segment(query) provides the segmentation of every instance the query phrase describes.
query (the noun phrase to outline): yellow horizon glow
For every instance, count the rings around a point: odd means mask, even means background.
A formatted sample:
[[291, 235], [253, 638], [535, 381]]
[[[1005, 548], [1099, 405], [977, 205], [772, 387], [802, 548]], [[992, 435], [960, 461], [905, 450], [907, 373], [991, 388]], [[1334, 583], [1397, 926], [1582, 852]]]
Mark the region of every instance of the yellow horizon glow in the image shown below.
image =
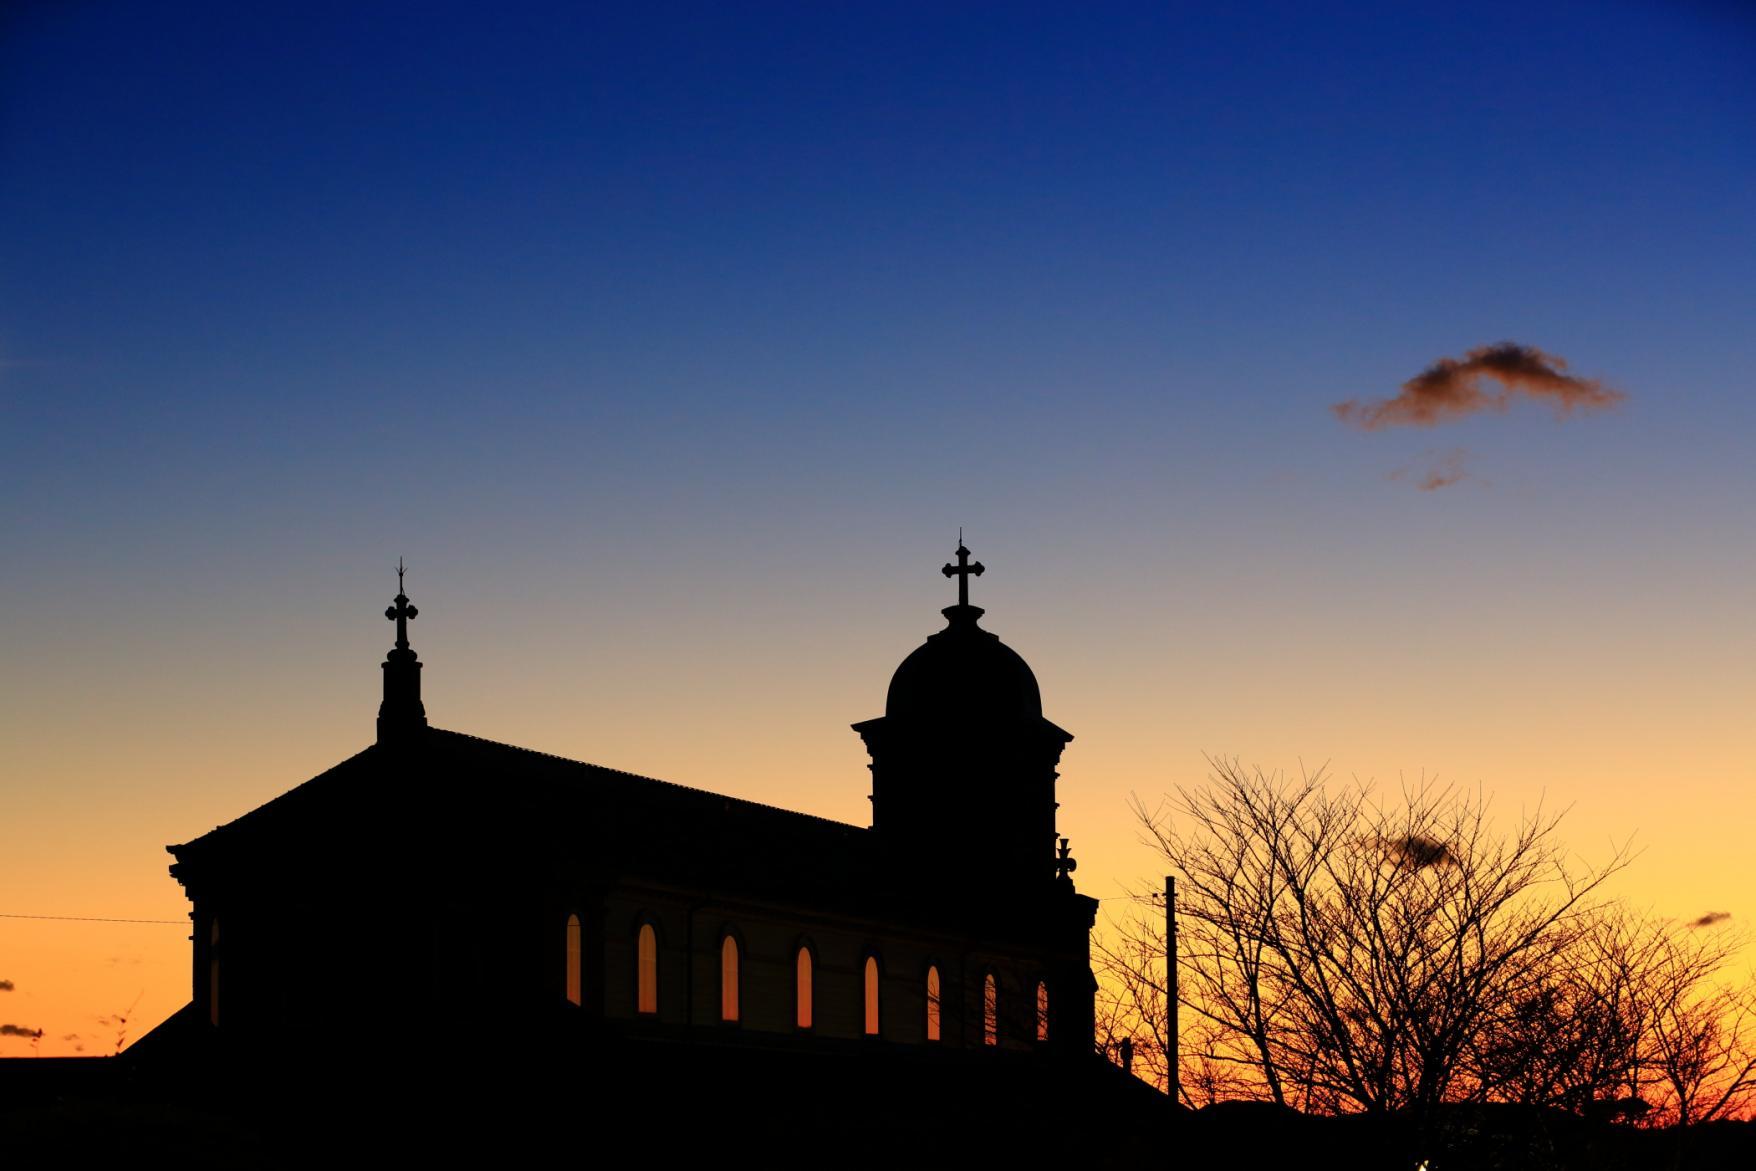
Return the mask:
[[[1667, 618], [1664, 634], [1606, 616], [1549, 621], [1540, 637], [1494, 635], [1492, 623], [1451, 614], [1438, 630], [1376, 612], [1390, 636], [1364, 640], [1355, 624], [1262, 608], [1253, 616], [1248, 645], [1283, 648], [1273, 664], [1236, 650], [1237, 631], [1202, 619], [1221, 603], [1197, 596], [1181, 607], [1135, 605], [1129, 623], [1040, 586], [1036, 594], [991, 602], [986, 624], [1029, 660], [1042, 683], [1046, 715], [1075, 734], [1061, 762], [1059, 830], [1072, 839], [1080, 889], [1106, 901], [1161, 882], [1163, 865], [1139, 844], [1127, 805], [1205, 778], [1204, 750], [1287, 771], [1320, 766], [1392, 785], [1423, 774], [1486, 790], [1507, 823], [1527, 808], [1568, 808], [1561, 839], [1589, 861], [1631, 838], [1641, 856], [1609, 889], [1655, 917], [1689, 919], [1714, 910], [1748, 918], [1756, 885], [1744, 862], [1756, 795], [1742, 747], [1750, 695], [1738, 643], [1720, 636], [1722, 615], [1709, 606]], [[383, 624], [334, 631], [317, 615], [273, 652], [274, 672], [239, 660], [237, 643], [215, 638], [167, 674], [143, 645], [94, 682], [58, 663], [13, 711], [12, 769], [29, 780], [0, 872], [6, 914], [161, 920], [157, 925], [0, 918], [0, 1022], [44, 1029], [44, 1055], [112, 1050], [115, 1020], [135, 1004], [124, 1035], [136, 1038], [189, 999], [188, 907], [163, 849], [239, 816], [356, 752], [371, 739]], [[821, 620], [693, 627], [662, 655], [645, 629], [506, 629], [488, 600], [426, 599], [419, 638], [430, 719], [440, 726], [859, 825], [868, 825], [870, 772], [852, 722], [880, 714], [890, 672], [938, 623], [935, 615], [896, 611], [870, 627], [844, 623], [828, 601]], [[4, 1037], [0, 1055], [28, 1055], [26, 1041]]]

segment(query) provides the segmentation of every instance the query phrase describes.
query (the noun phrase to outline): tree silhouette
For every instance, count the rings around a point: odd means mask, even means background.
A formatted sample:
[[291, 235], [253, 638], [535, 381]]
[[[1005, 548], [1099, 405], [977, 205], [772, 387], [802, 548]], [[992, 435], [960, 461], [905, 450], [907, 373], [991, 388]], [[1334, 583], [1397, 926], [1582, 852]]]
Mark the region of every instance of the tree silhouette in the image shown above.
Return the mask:
[[[1309, 1111], [1430, 1114], [1441, 1102], [1536, 1094], [1551, 1102], [1571, 1093], [1615, 1097], [1621, 1084], [1606, 1074], [1582, 1090], [1571, 1083], [1577, 1063], [1542, 1022], [1573, 1011], [1580, 1047], [1613, 1048], [1614, 1029], [1593, 1024], [1589, 1013], [1605, 1011], [1592, 996], [1556, 981], [1599, 936], [1612, 905], [1599, 896], [1603, 882], [1629, 861], [1623, 849], [1595, 868], [1571, 861], [1557, 839], [1561, 815], [1536, 810], [1500, 832], [1481, 793], [1421, 783], [1384, 800], [1368, 784], [1332, 782], [1320, 771], [1293, 780], [1212, 758], [1210, 782], [1202, 788], [1182, 788], [1157, 808], [1133, 805], [1143, 838], [1178, 876], [1183, 1095], [1190, 1105], [1225, 1097], [1253, 1097]], [[1105, 996], [1100, 1017], [1109, 1036], [1132, 1035], [1141, 1070], [1163, 1082], [1164, 964], [1162, 913], [1143, 892], [1096, 946]], [[1522, 1029], [1551, 1045], [1549, 1073], [1534, 1071], [1518, 1083], [1513, 1047]]]

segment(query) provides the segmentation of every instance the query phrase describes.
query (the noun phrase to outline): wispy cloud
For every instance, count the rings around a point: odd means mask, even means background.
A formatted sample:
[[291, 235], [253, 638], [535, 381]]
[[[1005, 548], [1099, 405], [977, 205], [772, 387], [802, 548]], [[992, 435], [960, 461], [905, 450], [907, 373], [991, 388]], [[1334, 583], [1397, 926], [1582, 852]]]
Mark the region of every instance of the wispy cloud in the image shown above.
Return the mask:
[[1687, 925], [1692, 928], [1699, 928], [1711, 926], [1730, 920], [1732, 916], [1729, 912], [1717, 911], [1710, 911], [1691, 921]]
[[1471, 479], [1480, 479], [1464, 467], [1470, 453], [1461, 447], [1440, 451], [1426, 451], [1413, 463], [1392, 470], [1385, 477], [1392, 480], [1412, 480], [1420, 491], [1435, 491]]
[[1490, 411], [1504, 411], [1514, 397], [1520, 396], [1549, 404], [1560, 418], [1579, 410], [1599, 410], [1615, 406], [1627, 397], [1624, 393], [1604, 386], [1600, 381], [1567, 374], [1567, 360], [1530, 346], [1508, 341], [1469, 350], [1462, 359], [1442, 358], [1405, 383], [1395, 397], [1375, 400], [1349, 399], [1330, 408], [1341, 422], [1367, 431], [1396, 426], [1433, 426]]
[[11, 1036], [33, 1039], [39, 1038], [42, 1034], [41, 1029], [8, 1023], [0, 1024], [0, 1037]]

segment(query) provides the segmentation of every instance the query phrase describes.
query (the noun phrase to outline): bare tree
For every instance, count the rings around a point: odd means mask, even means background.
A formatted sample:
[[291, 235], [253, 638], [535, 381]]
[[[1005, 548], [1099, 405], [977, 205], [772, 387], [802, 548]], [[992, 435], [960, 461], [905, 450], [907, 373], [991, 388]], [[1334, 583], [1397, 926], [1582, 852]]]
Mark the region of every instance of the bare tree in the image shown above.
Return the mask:
[[1127, 1065], [1130, 1071], [1159, 1086], [1168, 1079], [1163, 1039], [1166, 1035], [1165, 1000], [1161, 981], [1163, 951], [1143, 932], [1113, 934], [1096, 942], [1095, 965], [1111, 978], [1100, 981], [1095, 994], [1095, 1039], [1098, 1050], [1112, 1062]]
[[[1627, 859], [1620, 851], [1603, 866], [1585, 869], [1570, 861], [1556, 839], [1560, 815], [1527, 813], [1506, 834], [1495, 830], [1481, 794], [1418, 784], [1383, 802], [1369, 785], [1333, 783], [1320, 772], [1291, 780], [1214, 758], [1208, 786], [1180, 790], [1157, 809], [1134, 805], [1144, 836], [1179, 877], [1180, 1002], [1197, 1046], [1188, 1052], [1195, 1087], [1247, 1087], [1250, 1095], [1307, 1110], [1427, 1113], [1438, 1103], [1483, 1093], [1481, 1038], [1503, 1006], [1529, 997], [1602, 912], [1596, 891]], [[1115, 1015], [1140, 1032], [1136, 1052], [1163, 1020], [1163, 989], [1162, 929], [1143, 901], [1134, 914], [1113, 922], [1098, 951], [1105, 984], [1134, 1011]]]
[[1604, 907], [1584, 928], [1556, 941], [1558, 946], [1529, 965], [1522, 978], [1509, 984], [1483, 1017], [1466, 1059], [1476, 1098], [1533, 1106], [1556, 1107], [1601, 1116], [1639, 1118], [1649, 1109], [1643, 1092], [1651, 1074], [1642, 1070], [1655, 937], [1649, 924], [1619, 907]]
[[1644, 1061], [1656, 1082], [1661, 1119], [1683, 1125], [1724, 1117], [1744, 1110], [1756, 1102], [1756, 1001], [1750, 988], [1723, 984], [1724, 968], [1738, 948], [1736, 938], [1719, 931], [1708, 935], [1668, 928], [1658, 934], [1644, 990], [1646, 1007]]
[[1756, 1013], [1750, 990], [1725, 983], [1726, 969], [1743, 944], [1739, 935], [1722, 929], [1708, 932], [1633, 914], [1622, 908], [1604, 908], [1588, 929], [1572, 936], [1491, 1010], [1471, 1050], [1470, 1068], [1482, 1097], [1652, 1124], [1686, 1125], [1738, 1113], [1756, 1102]]

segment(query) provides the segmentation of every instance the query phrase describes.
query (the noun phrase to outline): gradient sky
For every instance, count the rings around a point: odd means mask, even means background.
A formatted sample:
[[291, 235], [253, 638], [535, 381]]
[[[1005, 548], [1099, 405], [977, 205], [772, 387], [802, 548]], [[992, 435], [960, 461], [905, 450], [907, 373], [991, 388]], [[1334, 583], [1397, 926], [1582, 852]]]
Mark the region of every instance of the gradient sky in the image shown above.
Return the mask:
[[[1571, 806], [1565, 837], [1589, 860], [1632, 835], [1645, 852], [1617, 889], [1658, 915], [1756, 914], [1751, 704], [1756, 700], [1756, 360], [1756, 15], [1707, 3], [1205, 4], [358, 5], [300, 4], [11, 4], [0, 21], [0, 795], [0, 913], [179, 920], [188, 909], [162, 850], [256, 806], [370, 742], [397, 556], [407, 556], [429, 716], [437, 725], [864, 824], [869, 778], [852, 722], [880, 714], [889, 673], [954, 599], [939, 571], [961, 524], [987, 570], [973, 598], [1041, 678], [1047, 714], [1078, 736], [1064, 757], [1061, 820], [1093, 895], [1163, 871], [1136, 843], [1126, 799], [1202, 780], [1207, 752], [1272, 767], [1482, 785], [1503, 813]], [[135, 1036], [188, 998], [187, 933], [175, 926], [0, 919], [0, 1021], [45, 1029], [43, 1053], [113, 1049], [119, 1010]], [[1349, 430], [1328, 409], [1343, 398], [1386, 398], [1435, 359], [1507, 339], [1542, 348], [1628, 395], [1621, 408], [1559, 420], [1534, 403], [1432, 429]], [[1459, 450], [1465, 480], [1420, 492], [1419, 470]]]

